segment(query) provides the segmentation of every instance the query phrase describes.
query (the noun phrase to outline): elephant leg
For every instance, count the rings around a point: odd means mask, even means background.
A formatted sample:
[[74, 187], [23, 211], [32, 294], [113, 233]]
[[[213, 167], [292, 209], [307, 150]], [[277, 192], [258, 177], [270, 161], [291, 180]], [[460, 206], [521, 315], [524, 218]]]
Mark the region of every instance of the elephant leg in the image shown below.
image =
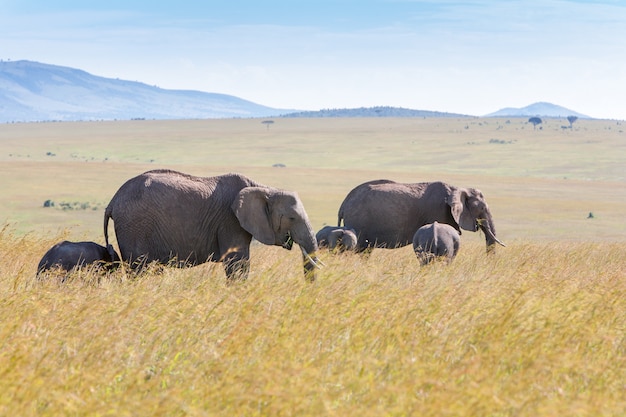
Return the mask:
[[356, 251], [357, 254], [359, 254], [360, 258], [365, 261], [368, 261], [370, 258], [374, 248], [369, 246], [364, 248], [363, 248]]
[[433, 244], [429, 242], [419, 244], [417, 240], [414, 240], [414, 246], [413, 244], [414, 252], [421, 266], [424, 266], [430, 263], [435, 259], [438, 254], [438, 248], [433, 247]]
[[142, 255], [140, 256], [130, 260], [129, 263], [130, 266], [133, 271], [139, 274], [146, 270], [150, 262], [147, 256], [148, 255]]
[[425, 251], [417, 252], [417, 256], [421, 266], [423, 266], [427, 265], [433, 261], [435, 257], [433, 254]]
[[228, 254], [223, 258], [224, 269], [226, 276], [229, 282], [242, 281], [247, 280], [249, 272], [250, 266], [250, 262], [249, 257], [245, 257], [240, 253], [232, 252]]

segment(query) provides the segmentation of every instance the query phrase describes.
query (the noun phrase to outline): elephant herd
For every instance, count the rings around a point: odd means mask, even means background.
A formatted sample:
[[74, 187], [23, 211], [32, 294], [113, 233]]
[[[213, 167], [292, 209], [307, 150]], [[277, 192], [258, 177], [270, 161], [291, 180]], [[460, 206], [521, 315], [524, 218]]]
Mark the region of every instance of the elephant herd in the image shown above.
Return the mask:
[[[45, 254], [38, 266], [38, 274], [55, 267], [67, 270], [99, 262], [110, 268], [123, 261], [138, 270], [153, 262], [179, 267], [192, 266], [207, 262], [222, 262], [228, 280], [246, 279], [248, 275], [250, 262], [250, 245], [253, 238], [264, 244], [280, 246], [290, 251], [295, 242], [301, 249], [305, 279], [312, 281], [322, 264], [316, 254], [319, 248], [327, 248], [334, 252], [352, 251], [362, 253], [378, 248], [392, 249], [412, 244], [422, 266], [438, 256], [452, 261], [459, 248], [461, 229], [472, 231], [482, 230], [486, 239], [487, 251], [492, 251], [496, 243], [503, 245], [496, 236], [495, 225], [484, 197], [480, 191], [472, 188], [459, 188], [442, 182], [400, 183], [388, 180], [377, 180], [364, 183], [350, 191], [339, 208], [337, 226], [325, 226], [315, 234], [302, 203], [296, 193], [263, 185], [239, 174], [234, 173], [211, 177], [198, 177], [170, 170], [152, 170], [130, 179], [119, 188], [104, 211], [104, 247], [93, 242], [60, 242]], [[109, 219], [113, 220], [120, 256], [109, 242], [108, 227]]]

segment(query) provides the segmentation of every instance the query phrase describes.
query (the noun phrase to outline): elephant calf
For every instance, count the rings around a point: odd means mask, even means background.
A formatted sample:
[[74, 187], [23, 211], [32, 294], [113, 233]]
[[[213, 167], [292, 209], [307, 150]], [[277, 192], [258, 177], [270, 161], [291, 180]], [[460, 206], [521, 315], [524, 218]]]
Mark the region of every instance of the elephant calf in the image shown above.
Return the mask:
[[421, 226], [414, 235], [413, 240], [413, 248], [421, 265], [425, 265], [429, 263], [437, 257], [445, 257], [448, 263], [452, 261], [456, 256], [460, 246], [460, 236], [457, 230], [448, 224], [436, 222]]
[[346, 251], [353, 251], [356, 249], [357, 241], [357, 237], [354, 230], [349, 228], [334, 226], [325, 226], [317, 232], [316, 237], [319, 248], [328, 247], [331, 252], [335, 250], [340, 253]]
[[119, 262], [120, 258], [111, 245], [105, 247], [94, 242], [77, 242], [63, 241], [58, 243], [48, 250], [39, 263], [37, 270], [38, 274], [42, 272], [53, 268], [57, 268], [69, 271], [88, 265], [98, 263], [109, 264], [115, 262]]

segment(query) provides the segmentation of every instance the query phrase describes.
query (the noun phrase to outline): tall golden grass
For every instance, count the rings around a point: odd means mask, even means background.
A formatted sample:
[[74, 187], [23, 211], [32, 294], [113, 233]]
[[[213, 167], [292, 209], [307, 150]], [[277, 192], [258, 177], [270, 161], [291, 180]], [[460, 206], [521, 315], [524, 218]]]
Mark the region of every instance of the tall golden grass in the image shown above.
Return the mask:
[[[134, 416], [138, 415], [353, 416], [542, 416], [623, 415], [626, 405], [626, 197], [624, 190], [626, 149], [621, 121], [578, 121], [571, 130], [559, 127], [567, 121], [546, 120], [542, 130], [534, 130], [522, 119], [278, 119], [269, 129], [258, 120], [153, 121], [0, 125], [0, 415]], [[364, 181], [381, 177], [410, 182], [439, 180], [483, 190], [494, 216], [499, 237], [509, 245], [487, 256], [482, 235], [464, 232], [459, 255], [449, 267], [438, 263], [421, 268], [410, 248], [374, 251], [371, 256], [319, 254], [326, 265], [312, 285], [304, 280], [300, 252], [254, 244], [249, 280], [228, 286], [221, 264], [207, 264], [188, 269], [152, 269], [138, 276], [124, 268], [108, 274], [86, 269], [64, 277], [53, 273], [36, 280], [34, 271], [41, 256], [58, 240], [93, 240], [103, 244], [102, 208], [126, 179], [152, 168], [171, 168], [206, 177], [235, 170], [268, 185], [298, 191], [315, 229], [336, 222], [337, 208], [349, 189]], [[63, 210], [41, 206], [46, 199], [90, 204], [96, 210]]]
[[312, 285], [304, 281], [299, 253], [254, 244], [249, 280], [228, 286], [220, 264], [208, 264], [189, 269], [156, 270], [137, 276], [122, 269], [104, 276], [90, 270], [73, 273], [62, 285], [54, 275], [36, 281], [34, 268], [42, 253], [60, 237], [17, 236], [5, 228], [0, 235], [0, 415], [41, 416], [78, 415], [121, 416], [141, 415], [358, 416], [403, 415], [438, 416], [490, 416], [623, 415], [626, 403], [626, 243], [583, 243], [513, 241], [490, 257], [484, 252], [484, 243], [465, 241], [455, 261], [449, 266], [439, 263], [420, 268], [410, 248], [374, 251], [370, 256], [320, 254], [326, 266]]

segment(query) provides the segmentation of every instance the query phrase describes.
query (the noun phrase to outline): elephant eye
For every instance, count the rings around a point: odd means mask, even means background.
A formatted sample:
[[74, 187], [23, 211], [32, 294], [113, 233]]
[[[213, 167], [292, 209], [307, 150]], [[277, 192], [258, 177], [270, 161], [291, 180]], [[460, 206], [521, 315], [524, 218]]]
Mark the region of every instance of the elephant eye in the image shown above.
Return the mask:
[[[289, 227], [291, 223], [292, 223], [295, 221], [295, 217], [291, 216], [286, 216], [281, 214], [280, 216], [279, 223], [279, 231], [285, 227]], [[283, 219], [284, 217], [288, 224], [283, 224]]]

